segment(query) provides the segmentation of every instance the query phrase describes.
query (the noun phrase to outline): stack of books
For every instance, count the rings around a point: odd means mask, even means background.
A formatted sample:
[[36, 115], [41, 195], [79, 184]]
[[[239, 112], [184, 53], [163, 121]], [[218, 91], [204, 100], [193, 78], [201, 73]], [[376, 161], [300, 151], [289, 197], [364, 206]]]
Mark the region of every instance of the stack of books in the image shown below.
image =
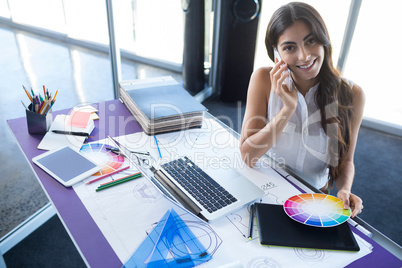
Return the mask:
[[207, 109], [195, 99], [179, 84], [172, 78], [166, 77], [159, 81], [146, 83], [139, 80], [123, 81], [119, 83], [119, 92], [120, 98], [141, 126], [144, 132], [148, 135], [152, 135], [192, 128], [202, 127], [204, 113]]

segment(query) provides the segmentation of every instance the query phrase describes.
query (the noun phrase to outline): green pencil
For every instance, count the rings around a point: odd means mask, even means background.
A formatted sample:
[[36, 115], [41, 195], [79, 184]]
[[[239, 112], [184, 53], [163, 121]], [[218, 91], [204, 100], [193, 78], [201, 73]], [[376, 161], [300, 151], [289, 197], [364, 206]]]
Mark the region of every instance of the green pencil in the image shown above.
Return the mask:
[[95, 190], [98, 191], [99, 191], [116, 185], [129, 181], [133, 180], [142, 176], [142, 174], [140, 173], [136, 173], [138, 174], [135, 174], [126, 178], [114, 181], [100, 186]]
[[141, 177], [142, 175], [139, 171], [138, 173], [132, 174], [122, 178], [105, 183], [101, 184], [98, 188], [106, 186], [113, 184], [119, 183], [119, 182], [133, 179]]
[[99, 187], [102, 186], [104, 186], [111, 183], [115, 183], [115, 182], [129, 178], [133, 177], [131, 176], [136, 176], [141, 175], [141, 172], [136, 172], [138, 173], [134, 173], [118, 179], [117, 180], [113, 180], [99, 185]]

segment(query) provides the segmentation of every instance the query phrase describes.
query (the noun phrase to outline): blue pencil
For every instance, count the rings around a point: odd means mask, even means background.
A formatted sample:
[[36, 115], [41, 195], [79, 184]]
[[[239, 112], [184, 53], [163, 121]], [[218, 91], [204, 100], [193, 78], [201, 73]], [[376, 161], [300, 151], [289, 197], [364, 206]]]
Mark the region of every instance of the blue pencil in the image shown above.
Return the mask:
[[162, 158], [161, 151], [160, 150], [156, 136], [154, 136], [155, 141], [159, 154], [160, 158]]

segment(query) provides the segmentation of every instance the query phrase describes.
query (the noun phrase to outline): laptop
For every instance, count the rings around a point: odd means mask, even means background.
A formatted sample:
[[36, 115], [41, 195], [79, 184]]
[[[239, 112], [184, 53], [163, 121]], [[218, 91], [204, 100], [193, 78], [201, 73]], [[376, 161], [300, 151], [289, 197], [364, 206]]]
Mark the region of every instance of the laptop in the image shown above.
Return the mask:
[[[150, 180], [160, 191], [164, 195], [175, 202], [180, 204], [185, 208], [194, 214], [207, 221], [212, 221], [225, 216], [264, 196], [264, 191], [234, 169], [221, 163], [210, 163], [206, 165], [199, 166], [186, 156], [183, 156], [163, 164], [158, 168], [151, 167], [149, 170], [140, 170], [147, 174]], [[139, 166], [130, 157], [130, 151], [116, 140], [109, 136], [114, 144], [134, 165]]]

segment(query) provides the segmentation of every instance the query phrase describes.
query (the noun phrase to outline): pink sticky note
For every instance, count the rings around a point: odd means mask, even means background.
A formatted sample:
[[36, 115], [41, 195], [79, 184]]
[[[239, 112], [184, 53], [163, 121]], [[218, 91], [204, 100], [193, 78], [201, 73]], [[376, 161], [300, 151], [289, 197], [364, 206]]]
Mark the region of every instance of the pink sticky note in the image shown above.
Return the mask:
[[67, 123], [68, 126], [76, 127], [81, 128], [86, 128], [88, 124], [91, 114], [90, 112], [86, 112], [73, 110], [70, 115], [69, 119]]

